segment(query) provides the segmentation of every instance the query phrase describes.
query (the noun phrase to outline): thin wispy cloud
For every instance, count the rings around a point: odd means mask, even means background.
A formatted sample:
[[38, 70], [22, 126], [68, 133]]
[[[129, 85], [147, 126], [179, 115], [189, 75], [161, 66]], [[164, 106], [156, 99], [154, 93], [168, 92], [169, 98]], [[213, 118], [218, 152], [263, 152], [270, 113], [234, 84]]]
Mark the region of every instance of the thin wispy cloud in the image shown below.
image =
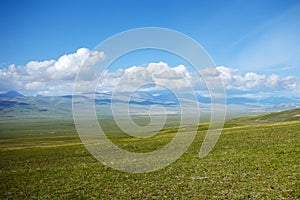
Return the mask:
[[296, 66], [287, 66], [285, 67], [280, 67], [271, 69], [268, 71], [286, 71], [296, 69]]
[[[258, 27], [247, 34], [237, 41], [231, 48], [235, 49], [235, 54], [236, 54], [232, 60], [232, 64], [237, 67], [248, 70], [251, 69], [259, 71], [277, 68], [286, 68], [290, 66], [299, 66], [300, 62], [299, 56], [300, 54], [300, 21], [298, 20], [300, 15], [300, 4], [289, 9], [280, 15]], [[287, 68], [291, 70], [295, 68]]]

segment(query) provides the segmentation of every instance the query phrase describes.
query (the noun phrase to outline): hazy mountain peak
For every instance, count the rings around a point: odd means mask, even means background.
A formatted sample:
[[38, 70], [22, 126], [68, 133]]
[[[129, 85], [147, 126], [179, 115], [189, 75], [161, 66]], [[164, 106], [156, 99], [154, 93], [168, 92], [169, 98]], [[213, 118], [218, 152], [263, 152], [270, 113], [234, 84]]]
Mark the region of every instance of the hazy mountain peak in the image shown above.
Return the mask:
[[11, 90], [13, 91], [9, 91], [6, 93], [0, 94], [0, 98], [13, 98], [18, 97], [22, 97], [25, 95], [21, 95], [23, 94], [16, 92], [18, 91]]

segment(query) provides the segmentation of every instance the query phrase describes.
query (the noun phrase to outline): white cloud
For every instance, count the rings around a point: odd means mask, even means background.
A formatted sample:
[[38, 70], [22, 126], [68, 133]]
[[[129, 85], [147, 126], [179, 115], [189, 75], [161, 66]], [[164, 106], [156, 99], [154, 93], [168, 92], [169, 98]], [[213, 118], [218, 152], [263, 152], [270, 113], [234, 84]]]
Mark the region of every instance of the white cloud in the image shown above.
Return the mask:
[[167, 64], [163, 62], [159, 62], [157, 63], [149, 63], [146, 67], [136, 66], [131, 67], [125, 70], [119, 70], [115, 72], [111, 72], [111, 73], [107, 71], [103, 74], [101, 83], [99, 85], [99, 90], [106, 90], [110, 88], [114, 88], [118, 91], [130, 91], [135, 90], [142, 87], [146, 87], [148, 85], [157, 85], [166, 87], [172, 89], [181, 89], [191, 87], [189, 82], [191, 77], [189, 72], [186, 67], [182, 65], [171, 67]]
[[274, 74], [268, 76], [264, 74], [258, 74], [253, 72], [249, 72], [244, 75], [241, 74], [239, 70], [235, 69], [228, 68], [223, 66], [216, 67], [218, 68], [216, 69], [220, 72], [220, 76], [227, 90], [240, 90], [244, 91], [251, 90], [255, 91], [264, 90], [286, 90], [291, 91], [300, 87], [299, 78], [299, 77], [290, 76], [284, 77]]
[[45, 86], [45, 84], [41, 82], [36, 81], [34, 82], [28, 83], [25, 85], [25, 89], [30, 90], [44, 90]]
[[[92, 52], [84, 47], [71, 54], [64, 55], [56, 60], [36, 61], [32, 61], [23, 66], [10, 65], [6, 68], [0, 69], [0, 91], [17, 90], [25, 93], [54, 95], [61, 94], [68, 94], [72, 93], [74, 81], [77, 71], [81, 65], [82, 73], [79, 79], [78, 84], [84, 91], [93, 90], [98, 78], [96, 74], [90, 67], [103, 59], [107, 56], [102, 52]], [[203, 80], [196, 72], [190, 72], [184, 65], [170, 66], [166, 63], [162, 62], [150, 63], [145, 66], [133, 66], [127, 69], [122, 69], [112, 72], [106, 70], [101, 76], [98, 86], [98, 90], [105, 91], [112, 91], [116, 89], [120, 91], [132, 91], [140, 88], [153, 90], [157, 89], [153, 85], [163, 86], [175, 90], [184, 90], [191, 87], [200, 93], [207, 90]], [[295, 96], [299, 96], [300, 78], [293, 76], [280, 76], [276, 74], [269, 75], [250, 72], [243, 74], [237, 69], [220, 66], [214, 69], [212, 68], [201, 70], [201, 74], [205, 77], [206, 81], [218, 84], [215, 80], [221, 78], [226, 89], [234, 91], [240, 91], [240, 95], [246, 92], [252, 93], [267, 92], [277, 94], [287, 94]], [[152, 86], [147, 88], [145, 84], [152, 84]], [[87, 62], [82, 66], [84, 60]], [[211, 83], [210, 86], [215, 86]]]
[[84, 60], [85, 62], [85, 66], [90, 66], [94, 64], [98, 61], [105, 58], [104, 53], [102, 52], [95, 52], [91, 53], [89, 49], [84, 48], [80, 48], [82, 49], [78, 49], [76, 53], [62, 56], [52, 65], [47, 68], [46, 72], [50, 77], [51, 78], [55, 80], [65, 80], [63, 79], [70, 80], [68, 79], [74, 80], [74, 78], [80, 65], [82, 65]]
[[[162, 62], [157, 63], [150, 63], [144, 67], [138, 66], [134, 66], [124, 70], [120, 70], [113, 72], [106, 71], [103, 75], [98, 88], [100, 90], [109, 90], [111, 91], [117, 87], [117, 91], [130, 91], [135, 90], [144, 85], [150, 83], [167, 87], [171, 89], [184, 89], [191, 86], [196, 90], [204, 91], [207, 90], [203, 79], [195, 72], [192, 73], [187, 70], [185, 66], [181, 65], [175, 67], [171, 67], [167, 64]], [[290, 76], [282, 77], [276, 74], [268, 76], [265, 74], [259, 74], [252, 72], [250, 72], [243, 74], [237, 69], [230, 68], [222, 66], [220, 66], [215, 69], [211, 68], [201, 70], [202, 75], [212, 88], [214, 87], [214, 83], [219, 84], [218, 80], [219, 78], [223, 81], [224, 87], [228, 90], [241, 91], [242, 94], [246, 91], [252, 92], [267, 91], [279, 94], [278, 91], [284, 91], [280, 94], [294, 94], [298, 88], [299, 91], [300, 83], [300, 78], [298, 77]]]
[[6, 68], [0, 70], [0, 91], [11, 90], [13, 89], [22, 91], [24, 90], [33, 91], [37, 91], [38, 93], [46, 93], [44, 91], [49, 91], [47, 93], [53, 93], [51, 94], [67, 92], [71, 93], [72, 89], [72, 85], [77, 72], [79, 68], [83, 63], [85, 61], [83, 68], [86, 75], [89, 79], [96, 78], [92, 76], [95, 74], [90, 68], [90, 66], [101, 60], [105, 59], [105, 53], [96, 51], [92, 52], [88, 49], [84, 48], [79, 48], [75, 53], [71, 54], [67, 54], [62, 56], [56, 60], [36, 61], [32, 61], [28, 63], [24, 66], [19, 66], [11, 65]]

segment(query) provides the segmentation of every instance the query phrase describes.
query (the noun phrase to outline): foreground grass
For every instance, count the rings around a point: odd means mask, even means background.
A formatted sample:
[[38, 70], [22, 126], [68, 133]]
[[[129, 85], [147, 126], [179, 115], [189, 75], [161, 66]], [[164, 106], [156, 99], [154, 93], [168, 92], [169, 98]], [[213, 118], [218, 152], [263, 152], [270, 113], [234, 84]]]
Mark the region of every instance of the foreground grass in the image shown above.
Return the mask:
[[[41, 135], [38, 130], [32, 137], [20, 137], [25, 132], [17, 127], [11, 129], [18, 137], [8, 138], [9, 134], [2, 133], [0, 152], [0, 199], [175, 199], [244, 199], [248, 198], [255, 199], [300, 199], [299, 157], [300, 153], [300, 121], [292, 121], [269, 124], [257, 124], [237, 126], [234, 122], [226, 124], [221, 136], [214, 150], [206, 158], [198, 159], [198, 153], [205, 134], [207, 125], [200, 125], [196, 139], [185, 154], [171, 165], [161, 170], [150, 173], [138, 174], [131, 174], [117, 171], [103, 165], [90, 155], [80, 142], [74, 131], [74, 127], [66, 122], [57, 125], [51, 128], [56, 130], [57, 135], [53, 134]], [[134, 140], [118, 135], [112, 140], [121, 147], [133, 151], [150, 151], [167, 143], [173, 138], [175, 128], [168, 128], [150, 140]], [[36, 130], [26, 130], [35, 133]], [[62, 134], [63, 129], [68, 134]]]

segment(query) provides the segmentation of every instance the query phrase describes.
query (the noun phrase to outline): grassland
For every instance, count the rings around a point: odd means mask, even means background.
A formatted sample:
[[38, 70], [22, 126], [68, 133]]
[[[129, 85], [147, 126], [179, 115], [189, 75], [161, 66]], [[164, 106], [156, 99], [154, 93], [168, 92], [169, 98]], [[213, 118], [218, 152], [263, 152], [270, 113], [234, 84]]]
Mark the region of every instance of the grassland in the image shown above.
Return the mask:
[[[76, 133], [73, 122], [68, 120], [24, 122], [1, 122], [0, 137], [0, 199], [7, 199], [249, 199], [300, 199], [300, 167], [299, 163], [300, 147], [300, 130], [299, 109], [289, 113], [276, 113], [236, 119], [228, 121], [214, 150], [205, 158], [199, 160], [198, 153], [207, 130], [208, 124], [200, 124], [196, 138], [186, 153], [175, 162], [164, 169], [149, 173], [133, 174], [117, 171], [106, 166], [97, 161], [82, 145]], [[170, 126], [161, 131], [157, 136], [146, 140], [134, 140], [119, 133], [118, 129], [111, 128], [112, 133], [109, 137], [122, 148], [138, 152], [150, 151], [166, 144], [174, 137], [177, 127]], [[109, 128], [112, 124], [106, 122]]]

